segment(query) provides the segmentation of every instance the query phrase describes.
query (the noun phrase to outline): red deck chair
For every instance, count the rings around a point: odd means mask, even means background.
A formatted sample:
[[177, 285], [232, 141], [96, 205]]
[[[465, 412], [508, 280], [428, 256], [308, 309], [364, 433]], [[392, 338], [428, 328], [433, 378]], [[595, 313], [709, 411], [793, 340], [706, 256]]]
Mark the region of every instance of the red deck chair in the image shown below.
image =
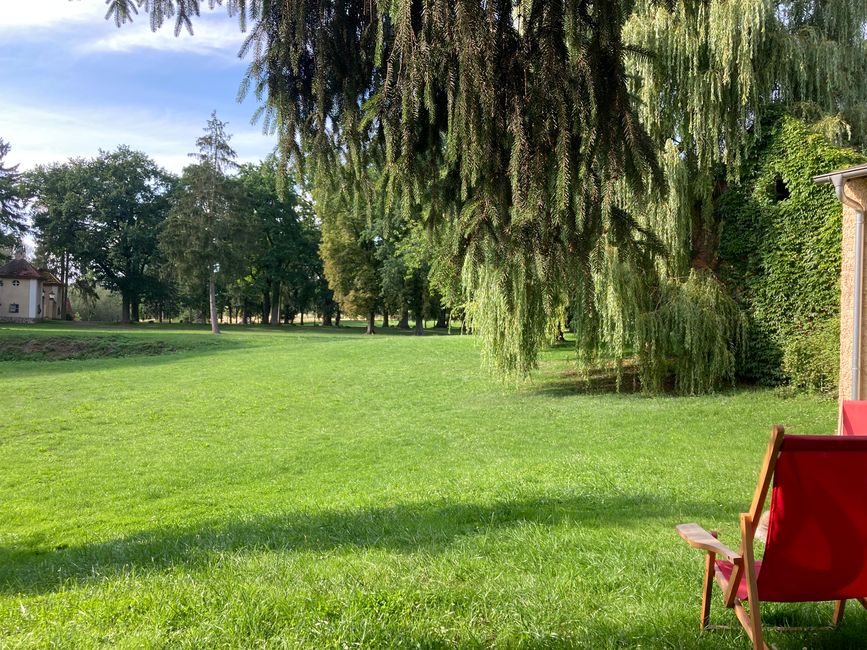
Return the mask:
[[[708, 626], [713, 577], [723, 590], [725, 607], [732, 608], [757, 650], [768, 650], [763, 638], [760, 611], [760, 602], [799, 602], [836, 601], [833, 619], [835, 625], [842, 621], [846, 599], [856, 599], [867, 608], [867, 471], [867, 436], [785, 436], [783, 427], [774, 426], [750, 510], [740, 515], [741, 545], [736, 553], [717, 539], [715, 533], [706, 531], [696, 524], [683, 524], [675, 528], [690, 545], [707, 551], [700, 624], [702, 629]], [[753, 541], [772, 478], [773, 482], [767, 540], [763, 558], [759, 561], [754, 557]]]
[[856, 435], [867, 435], [867, 401], [863, 400], [845, 400], [841, 402], [838, 433], [845, 436]]

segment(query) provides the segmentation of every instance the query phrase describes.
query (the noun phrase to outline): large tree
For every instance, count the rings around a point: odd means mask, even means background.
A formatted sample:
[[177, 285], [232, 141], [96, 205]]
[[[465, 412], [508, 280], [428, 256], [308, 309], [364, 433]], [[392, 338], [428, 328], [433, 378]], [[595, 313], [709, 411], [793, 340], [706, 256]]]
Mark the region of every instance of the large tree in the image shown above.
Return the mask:
[[[211, 329], [214, 334], [220, 333], [216, 292], [216, 274], [222, 265], [225, 271], [226, 261], [234, 257], [228, 253], [232, 242], [230, 235], [234, 228], [238, 209], [237, 197], [232, 194], [232, 184], [226, 177], [227, 172], [237, 168], [236, 153], [229, 144], [231, 137], [226, 130], [227, 123], [220, 120], [214, 110], [204, 129], [204, 134], [195, 141], [199, 151], [190, 155], [199, 161], [197, 166], [185, 172], [185, 182], [182, 187], [183, 197], [177, 202], [171, 229], [185, 233], [185, 238], [177, 242], [167, 241], [168, 248], [173, 248], [183, 268], [188, 261], [203, 265], [207, 272], [207, 280]], [[178, 243], [187, 242], [195, 248], [187, 252], [177, 249]], [[198, 233], [191, 232], [190, 227], [199, 229]]]
[[105, 287], [120, 294], [122, 299], [121, 322], [139, 321], [139, 305], [145, 297], [162, 294], [158, 249], [158, 239], [161, 227], [168, 214], [169, 198], [174, 179], [145, 154], [121, 145], [115, 152], [101, 152], [99, 156], [88, 164], [92, 188], [91, 210], [81, 242], [81, 255], [93, 270], [97, 281]]
[[302, 219], [304, 212], [301, 208], [303, 200], [297, 193], [293, 184], [284, 180], [282, 192], [278, 189], [280, 175], [279, 164], [273, 156], [260, 163], [244, 165], [239, 170], [238, 179], [245, 194], [245, 205], [250, 233], [248, 240], [250, 247], [246, 255], [246, 266], [253, 284], [261, 293], [263, 300], [263, 322], [279, 325], [281, 299], [285, 290], [294, 296], [303, 291], [305, 282], [312, 283], [316, 269], [308, 267], [317, 263], [316, 241], [310, 242], [310, 236]]
[[207, 300], [213, 333], [219, 334], [217, 289], [218, 277], [223, 281], [238, 277], [244, 251], [247, 247], [245, 240], [246, 232], [243, 226], [243, 203], [237, 181], [217, 174], [210, 164], [200, 163], [185, 167], [160, 237], [160, 245], [164, 254], [176, 271], [179, 284], [186, 295], [194, 300], [200, 295]]
[[56, 271], [61, 281], [60, 303], [65, 312], [68, 295], [68, 286], [87, 269], [87, 261], [83, 253], [88, 221], [92, 213], [92, 202], [94, 195], [94, 185], [88, 161], [84, 159], [70, 159], [67, 163], [38, 166], [26, 174], [25, 179], [28, 194], [32, 197], [32, 224], [37, 246], [37, 257], [49, 267]]
[[51, 266], [56, 266], [64, 286], [72, 281], [74, 273], [82, 274], [82, 285], [97, 283], [121, 295], [121, 321], [125, 323], [138, 319], [139, 303], [150, 294], [161, 293], [157, 244], [161, 224], [168, 212], [168, 196], [172, 183], [172, 178], [144, 154], [121, 145], [115, 152], [103, 152], [95, 159], [74, 159], [62, 164], [38, 167], [27, 176], [34, 199], [33, 222], [39, 254]]
[[[849, 0], [550, 0], [341, 0], [275, 3], [251, 0], [224, 1], [250, 31], [244, 51], [253, 54], [248, 84], [264, 102], [266, 125], [278, 131], [283, 154], [325, 176], [345, 163], [355, 174], [354, 182], [331, 184], [358, 206], [368, 205], [367, 170], [373, 159], [382, 171], [381, 193], [408, 213], [423, 206], [429, 226], [457, 234], [465, 306], [495, 365], [508, 372], [530, 369], [553, 324], [568, 311], [577, 319], [579, 348], [588, 359], [604, 349], [621, 358], [631, 349], [639, 352], [648, 382], [656, 385], [672, 353], [708, 362], [678, 367], [684, 390], [704, 390], [729, 374], [738, 317], [721, 317], [732, 305], [716, 285], [711, 268], [689, 268], [694, 252], [707, 248], [707, 239], [693, 228], [696, 218], [711, 211], [718, 165], [731, 181], [769, 106], [780, 103], [810, 111], [840, 132], [858, 128], [866, 86], [864, 33], [867, 5]], [[149, 7], [154, 26], [175, 18], [176, 29], [189, 28], [200, 6], [198, 0], [113, 0], [110, 7], [119, 24], [132, 17], [132, 6]], [[670, 344], [671, 332], [686, 330], [698, 347], [674, 349]], [[712, 321], [714, 337], [697, 336]]]
[[324, 273], [336, 301], [346, 313], [364, 316], [367, 322], [366, 334], [375, 334], [374, 321], [375, 315], [382, 302], [382, 284], [380, 274], [381, 258], [377, 250], [381, 244], [381, 239], [367, 218], [365, 213], [352, 204], [349, 193], [340, 192], [321, 180], [317, 186], [314, 195], [317, 214], [321, 222], [321, 240], [319, 251], [323, 261]]

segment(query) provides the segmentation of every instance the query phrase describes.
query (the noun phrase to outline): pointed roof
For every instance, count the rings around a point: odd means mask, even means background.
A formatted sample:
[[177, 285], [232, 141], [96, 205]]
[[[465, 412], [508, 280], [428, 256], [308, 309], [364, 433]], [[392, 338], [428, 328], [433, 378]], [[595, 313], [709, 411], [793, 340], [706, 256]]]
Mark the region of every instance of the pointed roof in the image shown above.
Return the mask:
[[0, 278], [31, 279], [41, 279], [42, 275], [34, 266], [22, 258], [17, 258], [0, 267]]

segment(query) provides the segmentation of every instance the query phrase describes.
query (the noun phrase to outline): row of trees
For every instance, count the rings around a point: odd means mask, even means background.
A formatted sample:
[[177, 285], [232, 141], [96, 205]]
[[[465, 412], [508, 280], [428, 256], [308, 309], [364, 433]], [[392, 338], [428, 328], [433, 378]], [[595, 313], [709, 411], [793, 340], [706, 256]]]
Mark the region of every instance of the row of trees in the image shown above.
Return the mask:
[[[399, 327], [408, 328], [410, 314], [415, 317], [416, 331], [421, 334], [425, 317], [433, 317], [445, 328], [447, 311], [429, 280], [432, 252], [428, 236], [394, 210], [382, 212], [375, 221], [339, 201], [350, 193], [312, 191], [282, 175], [274, 155], [259, 164], [238, 165], [225, 124], [213, 114], [197, 144], [196, 160], [177, 177], [165, 171], [145, 154], [123, 146], [92, 158], [36, 167], [25, 174], [0, 166], [1, 231], [7, 251], [26, 233], [24, 214], [29, 212], [38, 263], [55, 271], [65, 286], [73, 286], [77, 300], [92, 303], [107, 291], [121, 296], [120, 321], [134, 322], [146, 317], [161, 319], [184, 315], [209, 321], [216, 334], [223, 319], [279, 324], [311, 312], [321, 317], [324, 325], [339, 324], [340, 310], [368, 318], [368, 332], [373, 332], [374, 314], [383, 314], [385, 327], [394, 313]], [[313, 193], [323, 201], [313, 204]]]
[[55, 271], [64, 284], [73, 286], [79, 300], [96, 300], [99, 287], [122, 296], [121, 322], [137, 321], [144, 316], [161, 319], [188, 313], [191, 318], [209, 316], [215, 332], [222, 315], [248, 322], [256, 315], [264, 322], [292, 321], [298, 313], [315, 312], [329, 319], [337, 309], [324, 278], [318, 252], [320, 231], [309, 203], [291, 182], [278, 192], [278, 162], [272, 157], [258, 164], [236, 165], [224, 123], [213, 115], [199, 141], [194, 163], [185, 168], [180, 178], [166, 172], [145, 154], [123, 146], [90, 159], [80, 158], [38, 167], [22, 175], [12, 168], [0, 167], [0, 230], [6, 250], [21, 243], [28, 214], [38, 263]]

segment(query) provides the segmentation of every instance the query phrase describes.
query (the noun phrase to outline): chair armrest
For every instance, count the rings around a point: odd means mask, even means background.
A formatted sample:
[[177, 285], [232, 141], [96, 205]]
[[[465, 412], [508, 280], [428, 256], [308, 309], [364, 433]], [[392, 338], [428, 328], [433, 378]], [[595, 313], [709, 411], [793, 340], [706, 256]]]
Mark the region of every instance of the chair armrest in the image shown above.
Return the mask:
[[736, 553], [721, 542], [717, 538], [697, 524], [693, 523], [677, 525], [675, 528], [678, 533], [690, 546], [708, 551], [723, 556], [732, 561], [740, 559], [740, 555]]

